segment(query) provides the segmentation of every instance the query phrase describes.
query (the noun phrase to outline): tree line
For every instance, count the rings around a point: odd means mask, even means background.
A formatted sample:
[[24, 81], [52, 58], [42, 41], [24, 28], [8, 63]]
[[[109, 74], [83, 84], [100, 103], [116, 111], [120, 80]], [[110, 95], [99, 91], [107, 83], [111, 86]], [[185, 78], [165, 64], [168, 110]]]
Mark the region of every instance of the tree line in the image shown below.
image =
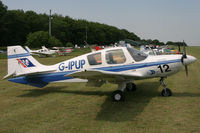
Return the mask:
[[[6, 5], [3, 4], [1, 0], [0, 1], [0, 46], [17, 45], [28, 45], [32, 47], [40, 47], [41, 45], [54, 46], [65, 46], [70, 43], [80, 45], [84, 45], [86, 41], [89, 44], [107, 45], [112, 44], [120, 40], [126, 39], [130, 39], [135, 41], [147, 43], [154, 43], [157, 45], [164, 45], [164, 43], [157, 40], [142, 40], [135, 34], [125, 29], [119, 29], [113, 26], [110, 26], [106, 24], [102, 24], [97, 22], [90, 22], [86, 20], [80, 19], [73, 19], [68, 16], [64, 16], [56, 14], [52, 14], [52, 36], [48, 36], [49, 24], [49, 16], [46, 14], [38, 14], [33, 11], [13, 10], [8, 10]], [[171, 45], [175, 44], [174, 42], [170, 42]], [[86, 31], [87, 33], [87, 40], [86, 38]]]

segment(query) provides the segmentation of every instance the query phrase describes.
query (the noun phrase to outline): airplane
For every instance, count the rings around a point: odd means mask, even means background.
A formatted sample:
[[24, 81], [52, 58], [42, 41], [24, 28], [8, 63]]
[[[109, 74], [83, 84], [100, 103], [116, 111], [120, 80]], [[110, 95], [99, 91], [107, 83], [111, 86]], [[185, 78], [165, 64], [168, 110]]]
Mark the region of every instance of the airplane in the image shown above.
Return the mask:
[[65, 55], [71, 53], [73, 51], [72, 47], [52, 47], [52, 48], [57, 50], [58, 55]]
[[42, 49], [36, 50], [32, 50], [28, 48], [30, 47], [26, 46], [25, 47], [26, 51], [27, 51], [32, 55], [38, 55], [40, 57], [54, 56], [55, 56], [55, 55], [57, 52], [57, 50], [52, 50], [48, 49], [44, 46], [42, 46]]
[[157, 55], [157, 51], [153, 49], [150, 48], [152, 47], [146, 47], [146, 49], [144, 45], [141, 45], [140, 47], [140, 51], [148, 55]]
[[112, 93], [112, 99], [117, 102], [125, 100], [125, 90], [132, 91], [136, 91], [136, 86], [133, 81], [138, 80], [152, 78], [159, 78], [163, 88], [161, 95], [166, 97], [172, 95], [172, 91], [169, 89], [165, 83], [165, 78], [171, 75], [176, 73], [181, 70], [182, 66], [185, 66], [186, 75], [188, 75], [187, 65], [192, 63], [196, 61], [195, 57], [186, 54], [185, 46], [183, 55], [164, 55], [150, 56], [140, 51], [130, 47], [116, 47], [108, 48], [88, 53], [53, 65], [42, 65], [26, 51], [23, 47], [19, 46], [7, 46], [8, 64], [8, 74], [4, 78], [4, 79], [8, 78], [8, 81], [29, 85], [41, 88], [52, 82], [87, 82], [86, 85], [89, 86], [101, 87], [104, 83], [109, 82], [114, 84], [118, 84], [118, 89]]

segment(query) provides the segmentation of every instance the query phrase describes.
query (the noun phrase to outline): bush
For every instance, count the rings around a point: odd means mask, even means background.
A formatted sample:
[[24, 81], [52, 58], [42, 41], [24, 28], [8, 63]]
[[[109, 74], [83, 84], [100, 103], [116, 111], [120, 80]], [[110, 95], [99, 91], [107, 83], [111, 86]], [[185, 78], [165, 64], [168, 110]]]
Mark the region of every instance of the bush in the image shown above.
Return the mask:
[[66, 43], [66, 47], [74, 47], [74, 46], [71, 42], [67, 42], [69, 43]]
[[36, 31], [38, 32], [30, 33], [28, 34], [26, 43], [24, 43], [28, 46], [36, 48], [37, 46], [37, 48], [42, 46], [44, 45], [48, 47], [57, 46], [62, 46], [61, 42], [53, 36], [52, 36], [49, 38], [48, 32], [42, 31]]

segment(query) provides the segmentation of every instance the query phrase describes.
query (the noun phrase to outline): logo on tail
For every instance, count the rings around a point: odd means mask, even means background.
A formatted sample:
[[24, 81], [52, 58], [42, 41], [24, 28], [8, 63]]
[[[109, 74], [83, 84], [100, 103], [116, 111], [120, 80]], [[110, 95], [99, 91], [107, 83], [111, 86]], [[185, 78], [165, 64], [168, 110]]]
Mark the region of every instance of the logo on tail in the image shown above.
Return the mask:
[[27, 58], [21, 58], [19, 59], [16, 60], [25, 68], [30, 67], [35, 67], [35, 65]]

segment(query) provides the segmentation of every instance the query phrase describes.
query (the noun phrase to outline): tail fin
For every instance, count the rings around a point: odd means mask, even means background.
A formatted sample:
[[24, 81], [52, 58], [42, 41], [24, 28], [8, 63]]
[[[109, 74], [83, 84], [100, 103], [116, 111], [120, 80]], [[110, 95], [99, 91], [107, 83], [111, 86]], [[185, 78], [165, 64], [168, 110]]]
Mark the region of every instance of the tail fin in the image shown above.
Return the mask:
[[47, 50], [49, 50], [44, 46], [42, 46], [42, 49]]
[[38, 72], [38, 67], [43, 67], [45, 66], [41, 64], [31, 56], [29, 52], [26, 51], [23, 47], [19, 46], [8, 46], [7, 48], [8, 64], [8, 74], [3, 78], [7, 78], [11, 76], [19, 76], [36, 72], [37, 70]]
[[28, 46], [25, 46], [26, 51], [30, 53], [31, 52], [32, 52], [31, 48], [30, 50]]

